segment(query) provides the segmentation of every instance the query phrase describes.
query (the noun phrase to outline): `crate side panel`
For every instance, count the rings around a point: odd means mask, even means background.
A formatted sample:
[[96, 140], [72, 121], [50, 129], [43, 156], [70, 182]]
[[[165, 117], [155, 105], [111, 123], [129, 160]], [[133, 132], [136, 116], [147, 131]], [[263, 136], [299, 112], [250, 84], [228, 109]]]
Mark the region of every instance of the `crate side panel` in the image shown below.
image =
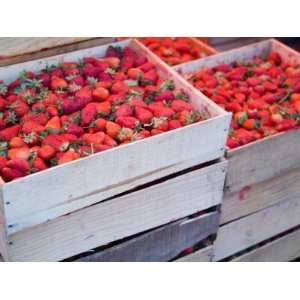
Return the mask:
[[175, 260], [177, 262], [211, 262], [213, 255], [214, 250], [213, 246], [208, 246], [195, 252]]
[[8, 237], [10, 244], [9, 248], [11, 259], [17, 261], [54, 261], [61, 260], [109, 243], [159, 226], [203, 210], [221, 203], [222, 199], [224, 179], [225, 175], [226, 161], [192, 172], [185, 174], [148, 188], [86, 208], [23, 231], [13, 234]]

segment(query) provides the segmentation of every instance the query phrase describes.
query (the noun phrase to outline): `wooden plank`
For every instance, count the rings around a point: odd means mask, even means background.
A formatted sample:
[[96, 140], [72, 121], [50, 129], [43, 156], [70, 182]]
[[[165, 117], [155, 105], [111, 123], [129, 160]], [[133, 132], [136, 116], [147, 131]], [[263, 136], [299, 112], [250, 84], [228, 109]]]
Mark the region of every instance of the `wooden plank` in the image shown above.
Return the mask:
[[2, 192], [2, 188], [1, 188], [4, 183], [2, 179], [0, 177], [0, 262], [8, 259], [7, 244], [6, 225], [6, 221], [4, 212], [4, 208]]
[[118, 245], [96, 253], [80, 258], [74, 261], [89, 262], [110, 262], [114, 261], [131, 262], [143, 262], [158, 261], [163, 262], [171, 260], [178, 255], [184, 250], [195, 245], [209, 236], [216, 233], [218, 229], [219, 217], [219, 212], [213, 212], [195, 218], [182, 220], [169, 224], [131, 239]]
[[299, 225], [300, 221], [299, 217], [300, 213], [300, 198], [296, 198], [288, 201], [282, 201], [272, 206], [250, 215], [224, 225], [220, 227], [215, 244], [215, 255], [214, 260], [221, 260], [270, 238], [295, 227]]
[[[64, 38], [54, 38], [56, 39], [55, 43], [51, 45], [47, 40], [49, 38], [41, 38], [44, 40], [37, 44], [37, 46], [31, 44], [30, 40], [26, 45], [30, 42], [30, 47], [26, 50], [22, 44], [22, 42], [16, 41], [11, 42], [14, 43], [19, 44], [16, 50], [12, 49], [10, 44], [9, 49], [5, 49], [7, 56], [1, 56], [0, 61], [0, 66], [5, 66], [32, 60], [38, 59], [43, 57], [47, 57], [59, 54], [77, 50], [101, 45], [114, 42], [114, 38], [74, 38], [67, 38], [67, 40]], [[3, 42], [0, 42], [0, 47], [5, 48], [6, 46]], [[17, 37], [12, 39], [18, 39]]]
[[297, 230], [264, 245], [256, 249], [238, 257], [232, 260], [234, 262], [286, 262], [291, 261], [299, 257], [300, 257], [300, 230]]
[[213, 250], [214, 250], [213, 246], [209, 246], [195, 252], [185, 256], [176, 260], [176, 262], [211, 262], [213, 255]]
[[282, 174], [287, 171], [295, 169], [300, 167], [300, 130], [294, 130], [282, 133], [268, 137], [262, 140], [257, 141], [227, 152], [227, 157], [229, 161], [228, 172], [226, 179], [226, 194], [228, 194], [239, 191], [245, 186], [249, 186], [254, 184]]
[[[300, 198], [300, 168], [290, 171], [278, 176], [262, 182], [244, 188], [240, 191], [229, 195], [225, 195], [222, 204], [221, 224], [227, 223], [234, 220], [253, 213], [282, 201], [287, 201]], [[230, 159], [229, 161], [229, 169], [230, 167]]]
[[[226, 113], [210, 101], [206, 101], [202, 96], [188, 89], [184, 80], [175, 72], [159, 60], [137, 41], [127, 40], [114, 45], [124, 46], [129, 45], [146, 56], [158, 65], [162, 77], [173, 79], [177, 87], [185, 90], [191, 97], [191, 101], [197, 109], [206, 111], [216, 116], [207, 120], [153, 137], [110, 150], [35, 174], [31, 175], [10, 183], [5, 184], [3, 191], [9, 234], [44, 222], [73, 211], [90, 205], [127, 190], [129, 181], [135, 181], [130, 185], [131, 189], [142, 182], [141, 177], [150, 175], [156, 172], [156, 177], [161, 170], [164, 176], [191, 166], [191, 162], [198, 164], [222, 157], [230, 121], [230, 114]], [[20, 71], [25, 69], [37, 71], [49, 64], [56, 63], [63, 60], [76, 60], [85, 56], [103, 56], [108, 45], [83, 50], [41, 60], [10, 66], [6, 68], [0, 68], [0, 78], [7, 80], [14, 78]], [[26, 198], [19, 195], [26, 189]], [[106, 175], [117, 169], [111, 177]], [[89, 197], [96, 192], [98, 197]]]
[[90, 38], [70, 37], [0, 37], [0, 57], [6, 57], [20, 55], [33, 52], [64, 45], [78, 42], [86, 40]]
[[155, 185], [124, 196], [109, 200], [55, 219], [43, 224], [8, 236], [10, 261], [58, 261], [109, 243], [159, 226], [203, 210], [221, 203], [226, 166], [227, 162], [223, 161], [207, 167], [176, 177]]

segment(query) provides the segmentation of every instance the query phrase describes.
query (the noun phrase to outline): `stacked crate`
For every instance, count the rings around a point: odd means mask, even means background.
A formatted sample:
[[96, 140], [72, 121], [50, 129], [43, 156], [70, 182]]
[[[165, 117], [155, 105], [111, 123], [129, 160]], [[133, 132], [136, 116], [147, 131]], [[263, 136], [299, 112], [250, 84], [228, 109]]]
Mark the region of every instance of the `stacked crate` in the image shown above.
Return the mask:
[[[217, 233], [219, 214], [217, 206], [221, 205], [227, 162], [222, 159], [231, 116], [190, 87], [176, 72], [162, 62], [138, 42], [134, 40], [127, 40], [113, 45], [122, 47], [129, 46], [156, 64], [162, 78], [173, 80], [176, 87], [180, 88], [188, 94], [194, 107], [209, 114], [210, 119], [140, 141], [118, 147], [8, 183], [2, 182], [0, 208], [0, 252], [3, 260], [14, 261], [59, 261], [80, 255], [86, 259], [86, 253], [97, 253], [98, 260], [115, 261], [129, 260], [156, 261], [165, 261], [179, 258], [185, 248], [191, 248], [196, 250], [193, 255], [204, 260], [210, 259], [212, 247], [203, 241]], [[56, 64], [62, 61], [77, 60], [87, 56], [102, 57], [109, 45], [105, 45], [0, 68], [0, 78], [7, 82], [14, 80], [22, 70], [39, 71], [47, 65]], [[181, 260], [192, 259], [187, 256]]]
[[[299, 242], [300, 232], [298, 228], [300, 221], [299, 217], [300, 213], [300, 131], [295, 130], [277, 134], [232, 150], [227, 150], [228, 170], [222, 207], [221, 223], [215, 247], [214, 260], [230, 260], [232, 256], [237, 262], [241, 253], [240, 261], [272, 260], [281, 260], [286, 261], [291, 260], [299, 256], [300, 246]], [[175, 69], [182, 74], [192, 73], [205, 67], [212, 67], [222, 63], [230, 64], [238, 60], [246, 62], [256, 56], [265, 56], [272, 50], [278, 52], [285, 61], [292, 61], [300, 63], [299, 53], [272, 39], [229, 51], [196, 61], [177, 66]], [[250, 253], [246, 254], [249, 249]]]

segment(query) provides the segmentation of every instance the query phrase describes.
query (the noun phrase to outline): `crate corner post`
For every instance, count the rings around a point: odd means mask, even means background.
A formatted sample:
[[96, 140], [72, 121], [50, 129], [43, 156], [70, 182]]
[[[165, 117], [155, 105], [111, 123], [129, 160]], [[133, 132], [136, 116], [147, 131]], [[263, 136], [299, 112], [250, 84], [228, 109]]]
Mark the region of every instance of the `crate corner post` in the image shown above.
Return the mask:
[[1, 177], [0, 178], [0, 262], [7, 261], [8, 261], [8, 246], [7, 239], [6, 226], [6, 222], [4, 206], [5, 205], [4, 200], [2, 196], [3, 181]]

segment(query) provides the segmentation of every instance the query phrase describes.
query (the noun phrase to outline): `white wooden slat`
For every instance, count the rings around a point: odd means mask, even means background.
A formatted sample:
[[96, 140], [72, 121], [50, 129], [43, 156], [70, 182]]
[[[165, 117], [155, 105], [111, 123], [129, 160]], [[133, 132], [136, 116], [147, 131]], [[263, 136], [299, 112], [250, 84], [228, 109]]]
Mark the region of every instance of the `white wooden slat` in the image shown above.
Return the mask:
[[[0, 189], [0, 262], [6, 260], [8, 260], [7, 244], [6, 225], [6, 221], [4, 211], [3, 195]], [[0, 185], [1, 187], [4, 183], [2, 179], [0, 177]]]
[[[253, 213], [282, 201], [288, 201], [292, 199], [300, 198], [300, 168], [287, 172], [278, 176], [245, 188], [238, 192], [229, 195], [225, 195], [222, 204], [221, 224], [227, 223], [234, 220]], [[229, 169], [230, 167], [230, 159], [229, 161]]]
[[[43, 222], [92, 204], [93, 196], [86, 201], [87, 197], [93, 193], [103, 191], [102, 200], [106, 198], [126, 190], [127, 183], [140, 177], [161, 170], [174, 170], [174, 166], [186, 166], [185, 162], [197, 160], [198, 164], [218, 158], [222, 156], [229, 126], [230, 115], [219, 108], [217, 110], [211, 100], [207, 101], [199, 94], [194, 94], [193, 90], [186, 89], [191, 96], [192, 103], [198, 108], [205, 108], [216, 115], [214, 118], [148, 139], [120, 147], [83, 159], [14, 181], [5, 185], [3, 191], [9, 234]], [[54, 57], [10, 66], [6, 68], [0, 68], [0, 78], [11, 79], [20, 71], [24, 69], [37, 71], [44, 67], [46, 63], [50, 64], [65, 60], [76, 60], [85, 56], [103, 56], [108, 46], [106, 45], [56, 56]], [[147, 56], [159, 65], [162, 75], [174, 79], [176, 86], [185, 88], [185, 81], [175, 72], [151, 54], [150, 55], [148, 49], [140, 45], [137, 41], [127, 40], [113, 45], [125, 46], [129, 45]], [[21, 194], [26, 189], [26, 196]], [[101, 200], [98, 196], [97, 201]]]
[[208, 246], [195, 252], [180, 258], [175, 261], [177, 262], [211, 262], [213, 255], [214, 250], [213, 246]]
[[299, 257], [300, 257], [300, 230], [299, 230], [287, 234], [258, 248], [251, 251], [232, 260], [234, 262], [286, 262], [291, 261]]
[[215, 244], [215, 255], [214, 260], [221, 260], [270, 238], [295, 227], [299, 225], [300, 221], [299, 217], [300, 213], [300, 198], [296, 198], [288, 201], [283, 201], [265, 209], [227, 224], [220, 227]]
[[211, 235], [216, 233], [218, 229], [219, 217], [219, 212], [213, 212], [189, 219], [186, 218], [163, 226], [128, 240], [117, 245], [95, 253], [76, 259], [75, 261], [86, 262], [141, 262], [159, 262], [157, 261], [164, 262], [171, 260], [180, 254], [184, 250], [197, 244]]
[[109, 243], [173, 221], [222, 203], [223, 185], [227, 162], [223, 161], [207, 167], [177, 177], [151, 187], [86, 208], [48, 222], [8, 236], [10, 261], [58, 261]]

